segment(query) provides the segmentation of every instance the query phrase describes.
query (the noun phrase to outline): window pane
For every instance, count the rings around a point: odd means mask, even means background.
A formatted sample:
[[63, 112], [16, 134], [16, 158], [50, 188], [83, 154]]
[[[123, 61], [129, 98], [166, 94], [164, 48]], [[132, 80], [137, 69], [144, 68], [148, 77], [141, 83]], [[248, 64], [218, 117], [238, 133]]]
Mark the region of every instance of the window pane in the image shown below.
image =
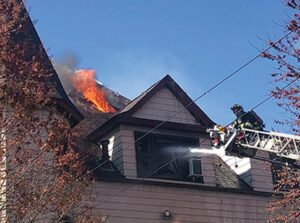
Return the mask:
[[201, 175], [202, 173], [201, 164], [201, 160], [199, 159], [193, 159], [193, 170], [194, 174], [196, 174]]
[[[139, 177], [147, 177], [167, 179], [186, 181], [196, 181], [189, 177], [189, 154], [181, 155], [192, 147], [199, 147], [199, 138], [192, 138], [176, 136], [165, 135], [157, 134], [149, 134], [136, 143], [137, 171]], [[145, 133], [139, 132], [135, 132], [135, 141]], [[201, 161], [197, 167], [197, 171], [201, 171]], [[172, 160], [174, 161], [167, 165], [166, 164]]]

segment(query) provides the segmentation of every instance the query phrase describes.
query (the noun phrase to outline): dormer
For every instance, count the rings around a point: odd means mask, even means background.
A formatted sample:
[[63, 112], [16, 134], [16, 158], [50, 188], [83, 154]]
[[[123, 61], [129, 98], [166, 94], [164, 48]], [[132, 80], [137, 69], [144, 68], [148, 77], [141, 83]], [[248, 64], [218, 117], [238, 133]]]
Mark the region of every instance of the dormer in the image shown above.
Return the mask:
[[[191, 99], [168, 74], [161, 80], [153, 85], [130, 103], [120, 112], [113, 117], [88, 136], [88, 139], [98, 143], [104, 139], [109, 139], [109, 155], [114, 165], [127, 179], [142, 179], [154, 181], [184, 184], [198, 184], [210, 186], [216, 186], [215, 159], [215, 155], [205, 152], [211, 149], [206, 129], [212, 127], [214, 123]], [[164, 164], [169, 162], [173, 159], [175, 160], [169, 164], [164, 166]]]

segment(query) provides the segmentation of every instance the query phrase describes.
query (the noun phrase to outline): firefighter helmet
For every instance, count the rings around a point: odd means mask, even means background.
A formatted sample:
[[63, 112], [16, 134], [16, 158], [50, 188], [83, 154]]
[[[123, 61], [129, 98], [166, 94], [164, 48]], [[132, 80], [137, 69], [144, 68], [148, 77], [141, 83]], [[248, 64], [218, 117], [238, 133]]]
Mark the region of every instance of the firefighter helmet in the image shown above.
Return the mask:
[[241, 110], [243, 110], [243, 107], [242, 106], [238, 104], [234, 104], [231, 108], [231, 110], [235, 113]]

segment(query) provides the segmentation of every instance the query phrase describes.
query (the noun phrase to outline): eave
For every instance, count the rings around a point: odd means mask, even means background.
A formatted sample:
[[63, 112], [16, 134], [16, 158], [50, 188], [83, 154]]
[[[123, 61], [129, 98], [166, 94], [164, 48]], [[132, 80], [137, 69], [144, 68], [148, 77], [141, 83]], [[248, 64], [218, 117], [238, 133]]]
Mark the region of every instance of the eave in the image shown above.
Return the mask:
[[173, 130], [189, 132], [203, 134], [207, 134], [206, 130], [207, 129], [199, 125], [195, 125], [182, 123], [168, 122], [162, 122], [164, 121], [146, 119], [131, 117], [126, 118], [121, 114], [122, 115], [117, 115], [112, 118], [106, 122], [99, 128], [95, 131], [90, 134], [87, 138], [92, 141], [95, 142], [100, 139], [104, 137], [106, 135], [113, 129], [121, 125], [121, 124], [128, 125], [143, 127], [152, 128], [159, 126], [160, 129], [169, 130]]

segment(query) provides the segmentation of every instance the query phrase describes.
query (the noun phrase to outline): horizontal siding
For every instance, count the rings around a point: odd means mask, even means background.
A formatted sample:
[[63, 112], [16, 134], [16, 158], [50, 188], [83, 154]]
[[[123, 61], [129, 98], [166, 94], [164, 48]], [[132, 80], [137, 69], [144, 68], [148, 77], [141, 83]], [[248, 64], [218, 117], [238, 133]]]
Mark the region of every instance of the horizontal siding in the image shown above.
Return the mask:
[[203, 175], [204, 185], [215, 186], [216, 184], [215, 175], [215, 171], [214, 164], [213, 160], [211, 156], [203, 156], [202, 158], [201, 156], [202, 173]]
[[109, 154], [111, 159], [113, 163], [119, 171], [123, 174], [124, 174], [123, 155], [122, 145], [122, 141], [120, 131], [121, 130], [117, 129], [113, 131], [110, 134], [103, 138], [109, 139], [109, 146], [108, 144]]
[[[248, 206], [251, 208], [257, 207], [262, 208], [265, 206], [257, 204], [257, 200], [258, 199], [265, 200], [266, 198], [262, 196], [250, 195], [257, 198], [256, 199], [249, 199], [249, 195], [243, 194], [237, 194], [205, 190], [199, 189], [177, 188], [173, 187], [152, 185], [140, 184], [113, 183], [105, 182], [96, 182], [93, 186], [92, 191], [94, 196], [93, 201], [103, 201], [103, 196], [107, 196], [106, 198], [114, 200], [121, 198], [125, 198], [129, 197], [136, 198], [136, 197], [148, 199], [159, 199], [160, 201], [167, 200], [171, 200], [173, 204], [180, 201], [205, 203], [205, 205], [212, 204], [212, 208], [216, 204], [223, 204], [230, 205], [228, 204], [243, 206]], [[127, 189], [124, 193], [124, 189], [127, 188]], [[121, 191], [123, 193], [117, 193]], [[220, 198], [220, 194], [222, 195]], [[235, 197], [236, 199], [232, 199]]]
[[145, 105], [142, 106], [132, 117], [151, 119], [156, 120], [161, 120], [163, 121], [168, 119], [176, 113], [180, 111], [176, 116], [168, 121], [180, 123], [195, 124], [199, 124], [189, 111], [183, 106], [168, 88], [164, 88], [159, 91], [147, 101]]
[[132, 130], [128, 130], [121, 127], [120, 128], [114, 131], [105, 137], [103, 138], [108, 138], [110, 142], [109, 143], [109, 154], [111, 158], [112, 161], [118, 170], [124, 175], [128, 177], [136, 177], [136, 163], [134, 141], [133, 131]]
[[[258, 219], [257, 218], [255, 213], [251, 215], [245, 213], [237, 212], [230, 212], [215, 210], [204, 210], [199, 212], [199, 210], [182, 208], [173, 208], [173, 213], [180, 213], [180, 215], [173, 215], [173, 220], [183, 222], [223, 222], [223, 219], [231, 220], [231, 222], [249, 222], [249, 220], [255, 219], [263, 221], [266, 218]], [[137, 206], [134, 206], [126, 204], [117, 204], [121, 208], [116, 210], [112, 209], [105, 208], [101, 211], [114, 211], [118, 217], [124, 217], [129, 215], [133, 215], [135, 219], [137, 218], [141, 220], [145, 219], [154, 221], [157, 220], [162, 219], [162, 212], [165, 211], [161, 209], [161, 205], [158, 210], [153, 210], [152, 212], [148, 211], [136, 211]], [[151, 206], [145, 206], [145, 210], [153, 207]], [[188, 209], [190, 211], [184, 211]], [[197, 214], [195, 213], [197, 210]]]
[[[125, 222], [129, 222], [133, 223], [138, 222], [164, 222], [162, 216], [163, 211], [167, 209], [171, 212], [174, 222], [229, 222], [266, 222], [265, 207], [268, 198], [259, 196], [209, 191], [198, 189], [188, 189], [138, 184], [129, 188], [130, 184], [96, 182], [92, 190], [94, 194], [91, 202], [97, 204], [101, 211], [105, 215], [110, 215], [110, 222], [115, 223], [124, 218]], [[128, 187], [126, 191], [123, 190]]]
[[[137, 169], [135, 148], [134, 139], [134, 131], [135, 129], [131, 127], [129, 126], [123, 125], [120, 127], [120, 131], [119, 135], [121, 136], [122, 148], [123, 148], [122, 152], [123, 164], [125, 172], [125, 176], [128, 178], [137, 178]], [[202, 154], [201, 153], [202, 165], [203, 175], [204, 181], [204, 185], [212, 186], [216, 186], [214, 163], [211, 156], [202, 156]], [[207, 142], [201, 144], [201, 148], [205, 149], [210, 148], [210, 144], [209, 146]], [[201, 138], [200, 140], [201, 142], [205, 139]], [[165, 135], [168, 132], [164, 132]], [[180, 135], [179, 133], [176, 135]], [[197, 156], [196, 153], [195, 156]]]
[[[123, 174], [128, 178], [136, 178], [137, 176], [135, 147], [134, 140], [134, 132], [135, 128], [123, 125], [119, 129], [110, 135], [110, 153], [113, 162], [118, 169]], [[265, 162], [251, 159], [247, 158], [237, 158], [223, 155], [221, 158], [247, 183], [251, 186], [257, 191], [262, 191], [271, 192], [273, 188], [271, 171], [268, 170]], [[210, 156], [201, 156], [202, 160], [202, 166], [204, 182], [204, 185], [215, 186], [216, 184], [214, 162]], [[211, 148], [207, 143], [203, 143], [200, 148]], [[201, 138], [200, 141], [204, 141]], [[262, 153], [257, 155], [263, 155]], [[166, 134], [167, 132], [163, 133]]]
[[121, 126], [120, 129], [121, 138], [123, 150], [123, 158], [124, 164], [125, 176], [130, 178], [131, 177], [137, 177], [136, 162], [135, 148], [135, 144], [134, 131], [130, 130], [123, 126]]
[[[263, 161], [251, 159], [251, 171], [253, 179], [254, 185], [254, 190], [259, 191], [273, 192], [273, 187], [272, 172], [271, 172], [269, 164]], [[268, 158], [269, 158], [269, 154], [268, 153], [259, 151], [258, 153], [257, 151], [257, 156]]]
[[[258, 222], [256, 220], [252, 221], [253, 220], [241, 221], [233, 221], [235, 220], [229, 217], [227, 218], [222, 218], [222, 220], [221, 220], [216, 217], [210, 217], [209, 219], [202, 217], [201, 218], [201, 219], [194, 221], [185, 221], [180, 219], [176, 219], [176, 217], [174, 217], [171, 221], [172, 222], [189, 223], [200, 223], [215, 222], [230, 223], [234, 222], [238, 223], [245, 222], [250, 223], [254, 223]], [[132, 217], [128, 217], [127, 215], [125, 216], [121, 216], [115, 217], [113, 218], [113, 222], [117, 222], [128, 223], [134, 222], [151, 223], [158, 222], [156, 223], [170, 222], [170, 221], [166, 220], [148, 219], [135, 217], [133, 221], [133, 219]]]

